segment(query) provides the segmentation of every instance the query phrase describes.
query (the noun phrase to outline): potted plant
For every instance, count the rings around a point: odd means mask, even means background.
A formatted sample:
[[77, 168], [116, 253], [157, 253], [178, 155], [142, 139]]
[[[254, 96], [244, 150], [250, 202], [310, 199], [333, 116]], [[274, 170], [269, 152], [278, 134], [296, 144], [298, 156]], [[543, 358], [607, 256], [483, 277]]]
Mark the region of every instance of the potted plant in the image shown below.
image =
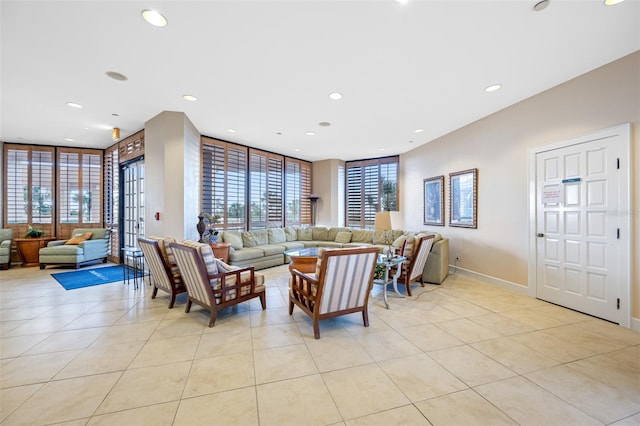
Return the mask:
[[28, 225], [28, 231], [26, 235], [25, 234], [25, 238], [40, 238], [44, 236], [45, 235], [45, 231], [41, 229], [36, 228], [31, 225]]
[[209, 223], [207, 231], [207, 238], [210, 243], [216, 243], [217, 241], [218, 232], [214, 226], [218, 223], [221, 218], [222, 217], [216, 214], [212, 215], [207, 213], [204, 213]]

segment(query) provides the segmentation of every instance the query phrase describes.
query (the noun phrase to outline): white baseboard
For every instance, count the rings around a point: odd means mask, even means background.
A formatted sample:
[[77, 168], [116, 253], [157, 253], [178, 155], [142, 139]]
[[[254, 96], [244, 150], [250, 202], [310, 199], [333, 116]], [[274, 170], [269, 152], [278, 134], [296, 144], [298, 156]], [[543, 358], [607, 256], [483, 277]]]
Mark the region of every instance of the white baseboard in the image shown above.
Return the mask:
[[640, 318], [631, 317], [631, 330], [633, 330], [637, 332], [640, 332]]
[[453, 271], [457, 274], [463, 275], [472, 278], [516, 292], [524, 295], [528, 295], [528, 287], [526, 286], [480, 273], [468, 269], [452, 266], [454, 265], [449, 265], [449, 272]]

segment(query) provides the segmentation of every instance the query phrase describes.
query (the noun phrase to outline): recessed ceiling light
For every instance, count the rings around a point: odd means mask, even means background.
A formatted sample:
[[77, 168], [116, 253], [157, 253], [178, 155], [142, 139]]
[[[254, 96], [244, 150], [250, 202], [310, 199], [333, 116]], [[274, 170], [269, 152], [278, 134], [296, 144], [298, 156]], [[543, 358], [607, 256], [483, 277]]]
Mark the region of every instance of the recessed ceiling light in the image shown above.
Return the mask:
[[22, 140], [25, 138], [21, 137], [16, 137], [17, 140]]
[[491, 85], [485, 88], [485, 92], [492, 92], [500, 89], [501, 88], [501, 84], [493, 84], [495, 85]]
[[319, 122], [318, 125], [322, 127], [327, 127], [331, 125], [331, 123], [327, 122]]
[[386, 149], [384, 148], [378, 148], [378, 151], [383, 151]]
[[276, 135], [282, 135], [282, 132], [276, 132]]
[[340, 100], [342, 98], [342, 94], [338, 92], [333, 92], [329, 94], [329, 98], [333, 100]]
[[413, 143], [414, 141], [413, 140], [409, 140], [408, 143]]
[[62, 140], [69, 142], [73, 142], [76, 140], [72, 138], [65, 138]]
[[402, 4], [407, 4], [408, 2], [408, 0], [393, 0], [397, 3]]
[[75, 102], [67, 102], [66, 105], [70, 107], [77, 108], [83, 108], [83, 105], [80, 104]]
[[117, 117], [119, 117], [119, 114], [117, 113], [112, 113], [112, 116]]
[[295, 153], [296, 152], [299, 152], [301, 150], [298, 148], [294, 148]]
[[143, 10], [142, 15], [143, 19], [152, 25], [159, 27], [163, 27], [167, 25], [168, 21], [163, 15], [156, 11], [152, 10]]
[[608, 6], [612, 6], [620, 3], [624, 1], [625, 0], [604, 0], [604, 5]]
[[232, 133], [236, 133], [236, 130], [232, 128], [228, 128], [227, 131], [227, 132]]
[[316, 135], [315, 134], [315, 132], [309, 131], [308, 130], [305, 134], [305, 135], [310, 136]]
[[111, 78], [118, 81], [127, 81], [128, 79], [129, 78], [120, 73], [113, 71], [108, 71], [104, 73]]
[[537, 12], [539, 12], [545, 9], [549, 6], [550, 1], [548, 0], [543, 0], [538, 2], [533, 6], [533, 10]]
[[183, 98], [188, 101], [197, 101], [197, 97], [189, 94], [185, 94], [184, 96], [183, 94]]
[[424, 132], [424, 129], [420, 128], [416, 129], [415, 128], [414, 133], [420, 133]]
[[89, 128], [87, 127], [83, 127], [83, 130], [89, 130]]

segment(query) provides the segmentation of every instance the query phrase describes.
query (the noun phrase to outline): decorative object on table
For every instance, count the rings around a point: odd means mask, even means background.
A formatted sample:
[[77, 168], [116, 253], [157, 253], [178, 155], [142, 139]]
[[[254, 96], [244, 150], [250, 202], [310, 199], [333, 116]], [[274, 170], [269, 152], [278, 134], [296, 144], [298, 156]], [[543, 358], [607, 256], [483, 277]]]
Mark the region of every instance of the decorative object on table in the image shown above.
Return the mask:
[[424, 224], [427, 225], [444, 226], [444, 176], [442, 175], [423, 180], [424, 192]]
[[203, 212], [202, 211], [198, 217], [199, 220], [196, 226], [197, 230], [199, 234], [199, 242], [203, 242], [203, 233], [204, 235], [206, 229], [206, 225], [204, 221], [204, 217], [205, 217]]
[[313, 193], [311, 194], [310, 194], [308, 198], [310, 202], [311, 212], [311, 226], [315, 226], [316, 224], [317, 202], [320, 197], [317, 194]]
[[28, 227], [28, 231], [25, 236], [25, 238], [40, 238], [45, 236], [45, 231], [40, 229], [36, 228], [29, 224]]
[[386, 266], [377, 264], [375, 269], [374, 276], [374, 280], [383, 280], [385, 277], [385, 267]]
[[221, 218], [222, 217], [216, 214], [212, 215], [207, 213], [204, 213], [209, 223], [207, 226], [206, 235], [206, 242], [213, 243], [217, 243], [218, 239], [218, 232], [214, 226], [218, 223]]
[[454, 227], [477, 228], [477, 178], [478, 170], [476, 168], [449, 174], [449, 182], [450, 218], [449, 225]]
[[376, 213], [374, 225], [374, 231], [382, 231], [382, 235], [379, 241], [388, 246], [386, 254], [389, 258], [393, 258], [395, 255], [391, 245], [394, 240], [393, 229], [399, 229], [400, 214], [399, 212], [381, 211]]

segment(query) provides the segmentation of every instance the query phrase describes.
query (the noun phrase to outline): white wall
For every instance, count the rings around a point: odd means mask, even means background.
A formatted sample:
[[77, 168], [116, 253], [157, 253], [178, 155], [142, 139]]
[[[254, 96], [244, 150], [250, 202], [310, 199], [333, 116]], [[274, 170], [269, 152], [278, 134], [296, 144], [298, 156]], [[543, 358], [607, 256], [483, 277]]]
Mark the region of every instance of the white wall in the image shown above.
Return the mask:
[[[406, 229], [431, 229], [450, 238], [450, 265], [459, 253], [462, 259], [460, 266], [498, 279], [527, 286], [528, 244], [529, 237], [527, 201], [528, 192], [527, 163], [527, 148], [570, 139], [627, 122], [632, 123], [631, 185], [632, 207], [632, 269], [633, 317], [640, 317], [640, 166], [640, 51], [621, 59], [503, 110], [402, 155], [400, 159], [401, 210], [404, 214]], [[427, 227], [422, 224], [423, 178], [446, 175], [446, 221], [449, 221], [448, 194], [448, 173], [478, 167], [478, 229], [443, 227]]]

